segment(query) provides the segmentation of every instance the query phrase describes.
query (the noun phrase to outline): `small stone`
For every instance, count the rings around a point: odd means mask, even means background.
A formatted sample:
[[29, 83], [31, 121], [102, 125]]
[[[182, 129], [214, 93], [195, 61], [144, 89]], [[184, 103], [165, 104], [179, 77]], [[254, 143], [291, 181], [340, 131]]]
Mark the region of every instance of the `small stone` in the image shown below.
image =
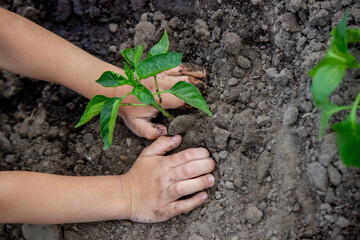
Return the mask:
[[333, 223], [335, 220], [333, 216], [331, 215], [325, 215], [324, 217], [326, 221], [331, 222], [329, 223]]
[[159, 21], [167, 19], [166, 18], [166, 16], [162, 13], [159, 11], [158, 11], [154, 13], [153, 20], [155, 21]]
[[239, 79], [237, 78], [230, 78], [228, 82], [228, 86], [234, 86], [238, 84], [239, 83]]
[[9, 164], [13, 164], [17, 162], [18, 158], [17, 159], [16, 155], [12, 154], [8, 154], [7, 156], [6, 154], [5, 161], [5, 162]]
[[241, 188], [243, 185], [243, 179], [241, 177], [237, 177], [234, 179], [234, 183], [236, 187]]
[[341, 183], [342, 179], [342, 176], [337, 169], [330, 164], [328, 167], [328, 172], [330, 183], [331, 183], [335, 186], [337, 186]]
[[237, 78], [241, 78], [245, 76], [245, 71], [237, 66], [234, 68], [233, 75], [233, 76]]
[[225, 184], [225, 188], [230, 189], [234, 189], [235, 186], [233, 185], [235, 184], [230, 181], [226, 181]]
[[299, 212], [300, 211], [300, 207], [301, 208], [299, 203], [295, 203], [292, 210], [294, 212]]
[[263, 151], [259, 158], [258, 162], [257, 175], [257, 180], [260, 182], [262, 182], [265, 177], [269, 174], [269, 169], [272, 162], [272, 158], [270, 153], [266, 150], [264, 151]]
[[219, 20], [223, 17], [224, 13], [225, 12], [221, 9], [218, 9], [217, 11], [212, 14], [211, 19], [214, 20]]
[[233, 32], [227, 32], [223, 34], [221, 44], [225, 52], [226, 52], [235, 56], [237, 56], [241, 48], [241, 39], [238, 34], [237, 34]]
[[112, 23], [110, 23], [109, 26], [109, 31], [113, 33], [117, 32], [118, 28], [118, 24]]
[[175, 29], [181, 25], [182, 23], [182, 21], [177, 17], [173, 17], [175, 18], [171, 18], [169, 22], [169, 26], [174, 29]]
[[266, 75], [271, 78], [275, 78], [278, 74], [278, 72], [276, 68], [269, 68], [265, 70]]
[[229, 153], [227, 152], [229, 151], [221, 151], [219, 154], [219, 158], [222, 159], [226, 159]]
[[194, 28], [196, 35], [202, 39], [203, 40], [208, 40], [210, 39], [210, 35], [209, 28], [206, 22], [202, 19], [196, 19], [194, 23]]
[[299, 111], [297, 106], [291, 103], [285, 112], [283, 118], [283, 123], [285, 126], [289, 126], [295, 124], [298, 118]]
[[322, 149], [320, 157], [319, 155], [319, 160], [324, 166], [328, 166], [330, 164], [337, 154], [337, 146], [336, 133], [329, 133], [331, 134], [326, 134], [323, 138]]
[[109, 48], [109, 52], [113, 53], [117, 53], [118, 51], [117, 47], [115, 45], [111, 45]]
[[353, 8], [350, 10], [351, 15], [354, 17], [355, 21], [360, 22], [360, 8], [355, 7], [351, 7]]
[[296, 131], [297, 135], [302, 138], [304, 138], [308, 136], [309, 135], [304, 126], [301, 126], [297, 128]]
[[1, 150], [6, 153], [12, 151], [12, 145], [8, 139], [2, 131], [0, 131], [0, 150]]
[[296, 17], [293, 13], [289, 12], [284, 14], [281, 17], [282, 25], [288, 33], [289, 32], [297, 32], [301, 30], [300, 26], [297, 21]]
[[130, 148], [132, 146], [132, 142], [131, 138], [126, 138], [125, 143], [128, 148]]
[[96, 161], [100, 158], [102, 153], [102, 149], [99, 146], [96, 145], [92, 146], [89, 150], [89, 152], [86, 158], [89, 161]]
[[218, 191], [215, 192], [215, 197], [217, 200], [221, 199], [221, 193]]
[[341, 228], [345, 228], [349, 226], [350, 224], [349, 220], [345, 219], [345, 218], [341, 216], [336, 220], [335, 224]]
[[328, 203], [335, 203], [336, 199], [336, 197], [333, 189], [332, 188], [328, 188], [328, 189], [325, 196], [325, 202]]
[[215, 127], [213, 131], [214, 138], [216, 145], [219, 149], [223, 149], [226, 148], [228, 139], [230, 135], [230, 132], [226, 130], [220, 128], [216, 126]]
[[329, 183], [328, 184], [327, 170], [324, 166], [317, 162], [312, 162], [314, 163], [310, 163], [307, 168], [307, 173], [310, 180], [315, 187], [317, 189], [325, 193], [328, 187]]
[[250, 60], [243, 56], [239, 56], [237, 60], [238, 65], [243, 69], [247, 69], [251, 67], [251, 64]]
[[275, 82], [279, 83], [283, 86], [285, 86], [293, 79], [293, 75], [291, 71], [290, 70], [285, 68], [286, 69], [282, 69], [279, 74], [276, 75], [274, 79]]
[[303, 4], [303, 0], [291, 0], [288, 5], [288, 9], [292, 12], [295, 13], [301, 10], [302, 4]]
[[271, 118], [268, 116], [260, 115], [262, 116], [258, 116], [256, 119], [256, 123], [260, 126], [263, 126], [271, 122]]
[[254, 225], [258, 223], [261, 219], [263, 216], [263, 212], [258, 209], [258, 208], [254, 206], [251, 206], [247, 208], [245, 212], [245, 217], [247, 221]]

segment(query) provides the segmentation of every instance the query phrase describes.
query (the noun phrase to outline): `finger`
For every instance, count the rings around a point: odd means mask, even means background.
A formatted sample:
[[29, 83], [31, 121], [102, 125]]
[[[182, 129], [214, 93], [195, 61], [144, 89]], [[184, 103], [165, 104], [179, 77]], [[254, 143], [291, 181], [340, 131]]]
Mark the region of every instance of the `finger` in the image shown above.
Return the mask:
[[171, 163], [172, 167], [176, 167], [185, 163], [191, 161], [199, 159], [209, 158], [210, 155], [208, 150], [204, 148], [200, 147], [202, 148], [193, 148], [182, 151], [173, 155], [169, 156], [171, 159]]
[[190, 76], [196, 78], [203, 79], [201, 78], [207, 79], [207, 75], [208, 75], [207, 71], [203, 68], [194, 64], [182, 63], [181, 65], [175, 68], [169, 70], [165, 72], [164, 73], [169, 76], [178, 76], [185, 75]]
[[149, 146], [143, 150], [143, 151], [140, 156], [159, 155], [165, 155], [165, 153], [170, 151], [178, 147], [181, 143], [182, 139], [180, 135], [174, 135], [176, 136], [169, 137], [165, 137], [163, 136], [159, 138]]
[[168, 211], [168, 215], [172, 217], [183, 213], [188, 212], [203, 204], [208, 197], [207, 193], [203, 192], [201, 192], [190, 198], [189, 199], [176, 201], [171, 203], [166, 206], [166, 210]]
[[[175, 109], [181, 107], [185, 105], [185, 102], [184, 102], [175, 96], [171, 94], [167, 93], [163, 93], [165, 94], [161, 94], [162, 100], [162, 107], [165, 109]], [[157, 101], [158, 101], [157, 95], [156, 97]]]
[[209, 158], [204, 159], [191, 161], [176, 167], [172, 169], [172, 180], [176, 182], [177, 181], [179, 181], [192, 178], [203, 175], [209, 173], [214, 170], [215, 166], [215, 163], [213, 159]]
[[169, 187], [168, 189], [170, 197], [170, 200], [173, 200], [178, 199], [184, 196], [192, 194], [213, 186], [214, 184], [214, 178], [215, 177], [210, 174], [203, 176], [193, 179], [181, 181], [174, 184]]
[[132, 120], [130, 128], [134, 133], [140, 137], [143, 137], [147, 139], [152, 140], [156, 139], [161, 136], [164, 136], [168, 134], [167, 127], [163, 125], [159, 124], [155, 124], [144, 118], [137, 118]]

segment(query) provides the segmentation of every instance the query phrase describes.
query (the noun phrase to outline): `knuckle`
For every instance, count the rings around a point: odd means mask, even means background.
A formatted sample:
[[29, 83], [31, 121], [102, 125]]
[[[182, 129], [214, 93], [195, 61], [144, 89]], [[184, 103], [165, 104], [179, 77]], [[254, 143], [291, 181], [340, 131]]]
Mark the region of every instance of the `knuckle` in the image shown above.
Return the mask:
[[194, 153], [192, 151], [188, 150], [189, 151], [185, 151], [184, 153], [184, 157], [187, 161], [188, 160], [194, 159]]
[[191, 176], [192, 175], [194, 171], [193, 167], [189, 164], [185, 164], [187, 165], [183, 166], [183, 173], [187, 178], [187, 176]]
[[179, 184], [175, 184], [174, 187], [174, 191], [176, 195], [183, 196], [184, 194], [184, 188]]

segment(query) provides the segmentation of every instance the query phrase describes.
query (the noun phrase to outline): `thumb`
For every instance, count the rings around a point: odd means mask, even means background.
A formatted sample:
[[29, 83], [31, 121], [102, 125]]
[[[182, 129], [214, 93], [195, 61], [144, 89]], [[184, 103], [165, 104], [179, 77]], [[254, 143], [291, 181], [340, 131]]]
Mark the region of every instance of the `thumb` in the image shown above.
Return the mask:
[[131, 122], [125, 121], [126, 124], [137, 136], [147, 138], [145, 139], [152, 140], [159, 138], [157, 137], [163, 136], [168, 134], [167, 127], [161, 124], [156, 124], [144, 118], [135, 118], [137, 119], [132, 119]]
[[141, 156], [158, 155], [163, 156], [161, 155], [165, 155], [165, 153], [170, 151], [178, 147], [181, 143], [182, 138], [181, 137], [180, 135], [174, 135], [176, 136], [168, 137], [163, 136], [159, 138], [149, 146], [143, 150], [143, 152], [139, 155]]

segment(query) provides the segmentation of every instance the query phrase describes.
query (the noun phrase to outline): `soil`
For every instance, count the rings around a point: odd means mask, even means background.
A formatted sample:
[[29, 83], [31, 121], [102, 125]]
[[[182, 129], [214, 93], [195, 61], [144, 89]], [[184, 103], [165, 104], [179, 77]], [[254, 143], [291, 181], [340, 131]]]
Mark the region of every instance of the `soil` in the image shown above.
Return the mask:
[[[204, 146], [210, 151], [217, 164], [215, 172], [217, 183], [208, 201], [202, 206], [191, 212], [157, 224], [142, 224], [129, 221], [116, 221], [48, 226], [10, 224], [0, 225], [0, 239], [189, 239], [193, 240], [212, 239], [360, 239], [360, 176], [358, 168], [345, 168], [337, 153], [335, 134], [328, 129], [322, 139], [318, 139], [319, 110], [314, 107], [310, 92], [311, 80], [307, 73], [324, 55], [331, 30], [349, 9], [349, 26], [360, 26], [360, 2], [355, 0], [339, 0], [323, 1], [307, 0], [239, 1], [223, 0], [193, 1], [175, 0], [171, 1], [157, 0], [112, 1], [106, 0], [0, 0], [0, 6], [29, 18], [103, 60], [122, 66], [121, 50], [142, 42], [146, 50], [161, 37], [166, 28], [170, 39], [170, 51], [184, 52], [184, 61], [205, 67], [209, 72], [206, 100], [215, 117], [211, 118], [195, 109], [182, 109], [171, 112], [178, 118], [171, 123], [161, 117], [157, 119], [168, 125], [173, 133], [181, 133], [184, 140], [179, 150], [195, 146]], [[119, 118], [115, 129], [113, 147], [103, 152], [98, 118], [78, 129], [74, 128], [88, 101], [77, 94], [63, 87], [0, 71], [0, 170], [14, 170], [35, 171], [65, 175], [112, 175], [124, 173], [129, 169], [143, 148], [152, 143], [134, 135]], [[351, 104], [359, 90], [360, 71], [349, 71], [342, 86], [330, 99], [341, 104]], [[353, 45], [350, 50], [359, 58], [359, 45]], [[342, 119], [341, 113], [332, 120]]]

